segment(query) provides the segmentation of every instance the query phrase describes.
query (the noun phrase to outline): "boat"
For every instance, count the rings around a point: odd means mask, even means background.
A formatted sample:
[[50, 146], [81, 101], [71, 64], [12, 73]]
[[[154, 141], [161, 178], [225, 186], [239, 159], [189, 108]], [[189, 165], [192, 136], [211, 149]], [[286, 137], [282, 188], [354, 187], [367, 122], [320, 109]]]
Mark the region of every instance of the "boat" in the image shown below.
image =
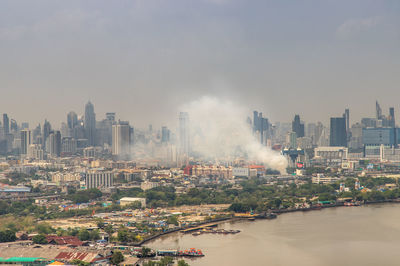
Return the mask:
[[196, 236], [201, 235], [201, 232], [198, 231], [194, 233], [191, 235]]
[[[182, 253], [183, 255], [181, 256], [192, 257], [203, 257], [204, 255], [200, 249], [196, 250], [195, 248], [190, 248], [190, 250], [186, 250]], [[177, 254], [182, 254], [180, 253], [179, 253]]]
[[253, 217], [249, 217], [248, 220], [251, 221], [255, 221], [255, 218]]

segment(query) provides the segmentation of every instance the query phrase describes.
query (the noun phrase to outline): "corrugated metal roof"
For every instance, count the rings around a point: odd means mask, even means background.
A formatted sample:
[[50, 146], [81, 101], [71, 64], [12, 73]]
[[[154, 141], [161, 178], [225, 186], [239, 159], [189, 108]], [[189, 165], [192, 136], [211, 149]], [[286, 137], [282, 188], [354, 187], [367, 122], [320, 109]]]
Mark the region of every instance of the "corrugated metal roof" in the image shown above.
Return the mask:
[[54, 258], [57, 260], [63, 260], [70, 261], [76, 259], [87, 262], [91, 262], [96, 259], [96, 257], [99, 255], [95, 253], [79, 252], [61, 252]]

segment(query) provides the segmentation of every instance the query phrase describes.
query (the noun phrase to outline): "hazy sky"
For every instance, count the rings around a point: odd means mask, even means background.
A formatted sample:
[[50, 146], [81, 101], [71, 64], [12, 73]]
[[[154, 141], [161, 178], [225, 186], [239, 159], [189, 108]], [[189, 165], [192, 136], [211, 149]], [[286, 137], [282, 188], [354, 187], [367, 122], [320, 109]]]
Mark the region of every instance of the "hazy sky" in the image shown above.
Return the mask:
[[65, 122], [67, 112], [73, 110], [82, 115], [87, 99], [93, 101], [98, 118], [103, 118], [105, 112], [116, 111], [119, 118], [130, 121], [134, 126], [169, 124], [177, 120], [179, 107], [204, 95], [215, 95], [222, 98], [226, 97], [249, 108], [262, 111], [273, 121], [290, 121], [297, 112], [304, 121], [327, 121], [330, 116], [340, 116], [349, 105], [352, 119], [374, 115], [375, 99], [380, 101], [386, 115], [390, 106], [396, 107], [396, 115], [400, 119], [400, 1], [338, 0], [333, 1], [201, 0], [118, 1], [84, 0], [80, 1], [0, 0], [0, 113], [6, 112], [19, 122], [29, 121], [32, 125], [47, 118], [58, 127], [61, 120]]

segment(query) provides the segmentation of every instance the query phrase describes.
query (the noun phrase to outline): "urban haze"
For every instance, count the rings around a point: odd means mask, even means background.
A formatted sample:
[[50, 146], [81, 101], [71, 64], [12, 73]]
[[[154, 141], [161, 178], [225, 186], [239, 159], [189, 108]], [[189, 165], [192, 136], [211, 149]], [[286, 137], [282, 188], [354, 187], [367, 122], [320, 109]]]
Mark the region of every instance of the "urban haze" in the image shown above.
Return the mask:
[[0, 264], [15, 264], [27, 266], [60, 265], [125, 265], [158, 266], [179, 265], [398, 265], [397, 247], [399, 243], [400, 161], [399, 93], [400, 75], [400, 2], [392, 0], [319, 1], [315, 0], [284, 1], [202, 0], [116, 0], [38, 1], [0, 0]]

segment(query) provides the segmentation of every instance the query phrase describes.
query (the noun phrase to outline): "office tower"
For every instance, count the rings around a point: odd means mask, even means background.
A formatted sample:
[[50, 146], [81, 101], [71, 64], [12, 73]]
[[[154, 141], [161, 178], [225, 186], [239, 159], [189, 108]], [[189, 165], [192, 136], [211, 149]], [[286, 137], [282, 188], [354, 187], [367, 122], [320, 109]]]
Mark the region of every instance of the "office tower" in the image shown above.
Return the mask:
[[72, 155], [76, 153], [77, 147], [77, 143], [76, 139], [75, 139], [71, 137], [63, 137], [62, 139], [62, 143], [61, 152], [63, 156], [66, 155]]
[[268, 136], [270, 125], [268, 119], [263, 117], [262, 113], [258, 113], [257, 111], [253, 111], [253, 132], [255, 136], [259, 137], [260, 141], [261, 144], [265, 144]]
[[350, 129], [350, 133], [351, 137], [349, 139], [348, 146], [350, 149], [357, 150], [361, 149], [363, 146], [362, 138], [363, 136], [363, 128], [362, 124], [358, 123], [357, 123], [353, 125], [352, 126]]
[[46, 142], [46, 151], [53, 157], [60, 157], [61, 155], [61, 135], [60, 131], [52, 131], [49, 135]]
[[51, 125], [46, 119], [43, 125], [43, 132], [42, 137], [43, 135], [43, 147], [47, 148], [46, 147], [46, 143], [47, 139], [50, 134], [51, 130]]
[[382, 119], [382, 110], [377, 100], [376, 103], [376, 118], [377, 120]]
[[381, 145], [389, 146], [390, 147], [394, 145], [395, 143], [395, 129], [393, 128], [364, 128], [362, 131], [362, 140], [364, 145], [367, 146], [373, 146], [378, 147]]
[[24, 129], [22, 130], [21, 131], [21, 154], [22, 154], [26, 155], [28, 151], [28, 147], [32, 144], [32, 134], [30, 130], [28, 129]]
[[108, 112], [110, 113], [106, 113], [106, 118], [101, 121], [97, 123], [97, 130], [96, 128], [97, 136], [97, 142], [96, 140], [97, 145], [102, 146], [105, 144], [112, 146], [112, 127], [114, 123], [115, 125], [115, 113], [113, 112]]
[[189, 118], [189, 114], [186, 112], [180, 112], [179, 117], [179, 136], [180, 154], [183, 156], [189, 156], [190, 152], [191, 152], [190, 141], [190, 133]]
[[112, 153], [113, 155], [118, 157], [119, 158], [129, 158], [130, 153], [131, 135], [131, 129], [128, 122], [120, 121], [118, 123], [113, 125], [112, 128]]
[[41, 144], [42, 142], [41, 138], [42, 136], [42, 131], [41, 126], [39, 123], [38, 126], [33, 130], [32, 135], [32, 140], [34, 144]]
[[88, 140], [89, 146], [95, 146], [96, 130], [96, 119], [94, 111], [94, 107], [92, 103], [90, 101], [86, 104], [85, 109], [84, 125], [85, 129], [85, 135]]
[[85, 177], [86, 189], [95, 188], [107, 188], [113, 186], [113, 182], [114, 174], [110, 171], [90, 171], [85, 174]]
[[10, 129], [9, 126], [9, 119], [7, 114], [5, 112], [3, 115], [3, 125], [4, 133], [5, 135], [9, 134]]
[[67, 125], [69, 129], [74, 129], [77, 124], [78, 124], [78, 120], [77, 115], [75, 112], [72, 111], [67, 114]]
[[161, 142], [164, 143], [168, 143], [170, 140], [170, 130], [165, 126], [163, 126], [161, 132]]
[[346, 147], [347, 145], [346, 123], [346, 121], [345, 117], [336, 117], [330, 119], [330, 146], [337, 146]]
[[286, 136], [286, 147], [292, 149], [296, 149], [297, 147], [297, 136], [295, 132], [288, 132]]
[[304, 137], [304, 124], [300, 122], [300, 117], [299, 115], [295, 115], [294, 119], [292, 123], [292, 131], [295, 132], [298, 138], [303, 137]]
[[350, 115], [348, 107], [347, 109], [346, 107], [344, 115], [346, 120], [346, 132], [349, 133], [349, 132], [350, 126], [349, 128], [350, 121], [349, 123]]
[[394, 107], [390, 107], [389, 110], [389, 127], [395, 127], [395, 114]]
[[15, 134], [18, 130], [18, 126], [16, 120], [12, 119], [11, 118], [10, 125], [10, 130], [11, 132], [15, 132]]
[[374, 118], [362, 118], [361, 121], [362, 126], [365, 128], [372, 127], [376, 127], [377, 125], [377, 120]]

